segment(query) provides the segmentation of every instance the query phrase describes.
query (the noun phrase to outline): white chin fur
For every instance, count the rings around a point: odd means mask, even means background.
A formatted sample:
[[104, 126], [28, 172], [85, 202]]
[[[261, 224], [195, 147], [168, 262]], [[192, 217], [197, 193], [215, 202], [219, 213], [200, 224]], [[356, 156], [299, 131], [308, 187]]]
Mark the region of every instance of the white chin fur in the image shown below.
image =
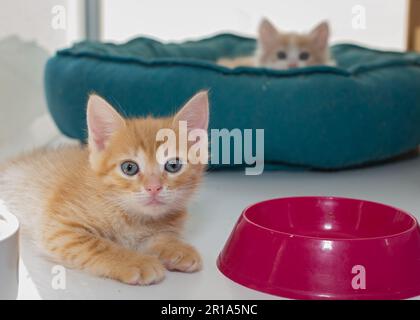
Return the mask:
[[110, 203], [114, 203], [128, 214], [134, 217], [144, 217], [154, 219], [158, 219], [174, 213], [186, 210], [186, 207], [194, 192], [194, 190], [189, 188], [179, 188], [175, 190], [163, 190], [156, 200], [162, 201], [162, 204], [146, 205], [150, 201], [150, 197], [142, 191], [130, 193], [119, 193], [111, 195]]
[[136, 216], [145, 216], [157, 219], [166, 215], [185, 209], [187, 198], [182, 191], [171, 196], [162, 197], [162, 204], [154, 204], [150, 205], [146, 204], [151, 200], [148, 198], [144, 198], [140, 199], [133, 195], [124, 197], [117, 201], [124, 210], [131, 215]]
[[128, 201], [123, 204], [124, 210], [128, 213], [132, 215], [139, 216], [146, 216], [152, 218], [159, 218], [171, 213], [173, 210], [168, 204], [148, 205], [132, 201]]

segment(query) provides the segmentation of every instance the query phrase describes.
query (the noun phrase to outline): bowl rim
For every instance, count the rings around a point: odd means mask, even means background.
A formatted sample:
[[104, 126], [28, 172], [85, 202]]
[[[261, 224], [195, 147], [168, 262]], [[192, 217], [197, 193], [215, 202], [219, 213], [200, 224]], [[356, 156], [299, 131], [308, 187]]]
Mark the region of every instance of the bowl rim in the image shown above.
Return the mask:
[[0, 199], [0, 217], [3, 217], [9, 227], [9, 228], [6, 229], [6, 232], [4, 236], [0, 236], [0, 243], [7, 241], [8, 239], [12, 237], [19, 231], [20, 225], [19, 221], [16, 216], [9, 211], [3, 200]]
[[[404, 234], [409, 233], [418, 228], [418, 222], [416, 218], [411, 214], [406, 211], [394, 206], [389, 205], [378, 202], [367, 200], [347, 197], [335, 196], [291, 196], [287, 197], [283, 197], [273, 198], [257, 202], [248, 206], [242, 211], [241, 216], [246, 222], [251, 224], [254, 226], [269, 232], [294, 238], [298, 238], [314, 240], [321, 241], [357, 241], [380, 240], [392, 238], [400, 236]], [[259, 224], [253, 221], [247, 216], [247, 212], [254, 207], [266, 203], [280, 200], [297, 199], [303, 199], [301, 198], [310, 199], [323, 199], [348, 200], [369, 203], [386, 207], [399, 211], [408, 216], [412, 220], [413, 224], [407, 229], [401, 232], [382, 236], [369, 237], [351, 238], [340, 238], [324, 237], [320, 237], [305, 235], [296, 234], [277, 230], [266, 227]]]

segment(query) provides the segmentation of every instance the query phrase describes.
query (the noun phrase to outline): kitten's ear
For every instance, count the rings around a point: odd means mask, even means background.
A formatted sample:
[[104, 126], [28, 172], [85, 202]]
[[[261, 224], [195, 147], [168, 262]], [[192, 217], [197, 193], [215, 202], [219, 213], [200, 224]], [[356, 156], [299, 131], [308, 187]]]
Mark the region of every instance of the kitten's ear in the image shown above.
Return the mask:
[[279, 32], [275, 27], [268, 19], [264, 18], [260, 23], [258, 31], [259, 41], [262, 46], [268, 45], [273, 42], [280, 33]]
[[125, 121], [113, 107], [106, 101], [98, 95], [92, 94], [89, 98], [87, 106], [88, 143], [92, 151], [102, 151], [105, 147], [108, 140], [113, 133], [120, 128], [125, 125]]
[[315, 46], [319, 49], [323, 49], [327, 48], [328, 44], [329, 34], [329, 25], [327, 21], [324, 21], [319, 24], [311, 31], [309, 35], [311, 39]]
[[199, 129], [208, 130], [209, 114], [209, 108], [208, 91], [200, 91], [189, 100], [175, 116], [173, 121], [175, 126], [178, 126], [179, 121], [187, 121], [188, 130]]

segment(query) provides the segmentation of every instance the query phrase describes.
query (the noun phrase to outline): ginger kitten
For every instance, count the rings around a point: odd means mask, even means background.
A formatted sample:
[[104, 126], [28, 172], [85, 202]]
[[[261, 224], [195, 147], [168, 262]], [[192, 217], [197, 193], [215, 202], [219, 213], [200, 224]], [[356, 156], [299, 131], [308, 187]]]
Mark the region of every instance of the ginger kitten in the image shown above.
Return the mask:
[[330, 58], [328, 42], [329, 36], [329, 26], [327, 22], [322, 22], [307, 34], [290, 33], [282, 32], [276, 29], [274, 25], [266, 19], [263, 19], [259, 26], [257, 44], [257, 48], [254, 56], [248, 57], [240, 57], [232, 59], [222, 59], [218, 60], [218, 64], [232, 68], [240, 66], [249, 66], [262, 67], [283, 70], [304, 67], [314, 65], [333, 65], [334, 63]]
[[161, 164], [156, 160], [156, 151], [161, 142], [156, 142], [156, 135], [160, 128], [171, 128], [178, 135], [178, 121], [187, 121], [188, 130], [198, 129], [207, 130], [209, 114], [207, 92], [199, 92], [173, 117], [124, 119], [103, 98], [91, 94], [87, 105], [88, 147], [63, 147], [57, 150], [39, 150], [11, 162], [0, 171], [0, 197], [19, 218], [25, 229], [31, 232], [38, 245], [55, 261], [69, 267], [85, 270], [95, 275], [115, 279], [128, 284], [146, 285], [159, 282], [164, 278], [165, 269], [192, 273], [202, 268], [202, 261], [196, 249], [182, 240], [181, 232], [187, 214], [186, 207], [188, 201], [200, 183], [206, 165], [189, 163], [186, 159], [177, 158], [178, 150], [168, 162]]

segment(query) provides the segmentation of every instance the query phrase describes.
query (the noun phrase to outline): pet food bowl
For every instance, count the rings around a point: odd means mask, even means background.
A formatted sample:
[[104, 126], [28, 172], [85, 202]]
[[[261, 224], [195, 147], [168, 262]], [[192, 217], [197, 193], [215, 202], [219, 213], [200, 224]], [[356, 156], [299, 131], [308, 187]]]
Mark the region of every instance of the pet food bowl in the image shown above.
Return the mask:
[[218, 267], [223, 274], [232, 280], [249, 288], [279, 296], [296, 299], [403, 299], [420, 295], [420, 229], [415, 218], [402, 210], [382, 204], [361, 200], [332, 197], [293, 197], [264, 201], [253, 205], [244, 210], [218, 259]]
[[18, 280], [19, 258], [19, 238], [18, 240], [19, 224], [17, 218], [9, 212], [1, 200], [0, 201], [0, 300], [9, 299], [16, 299], [18, 291]]

